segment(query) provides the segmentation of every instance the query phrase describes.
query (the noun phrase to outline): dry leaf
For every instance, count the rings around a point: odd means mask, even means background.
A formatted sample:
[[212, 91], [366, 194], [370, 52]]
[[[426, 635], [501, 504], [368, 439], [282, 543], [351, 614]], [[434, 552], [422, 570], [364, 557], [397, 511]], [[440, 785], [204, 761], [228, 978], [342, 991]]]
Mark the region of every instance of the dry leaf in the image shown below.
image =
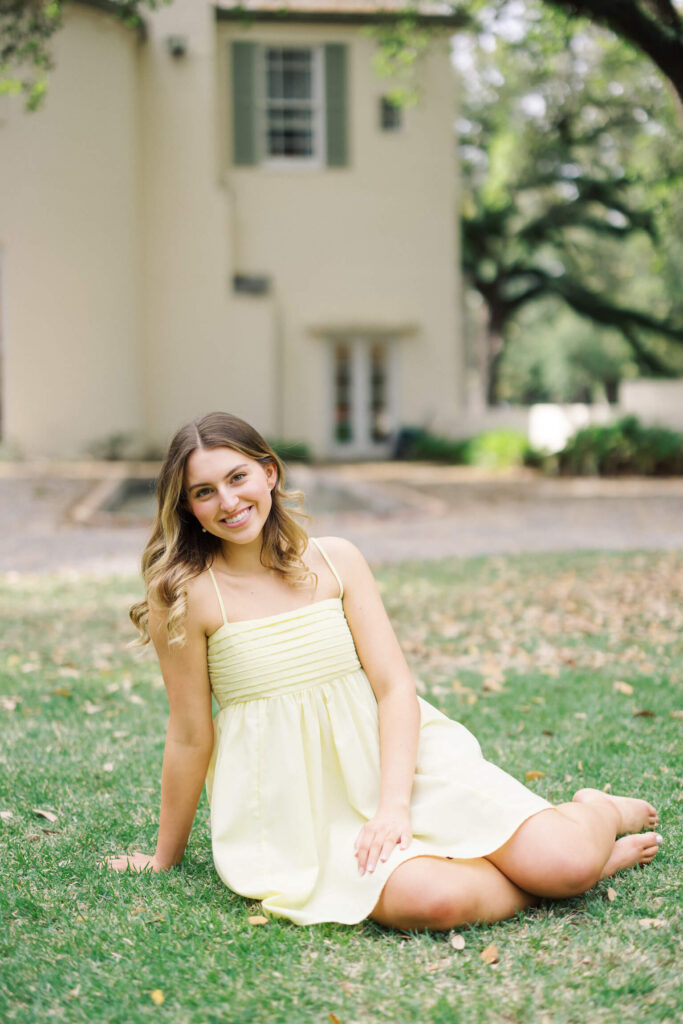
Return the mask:
[[55, 822], [58, 820], [58, 816], [52, 812], [39, 808], [33, 808], [33, 814], [37, 816], [41, 817], [51, 822]]
[[536, 770], [532, 770], [525, 773], [525, 780], [528, 781], [545, 778], [546, 777], [546, 773]]
[[656, 713], [649, 709], [641, 709], [633, 712], [633, 717], [643, 717], [652, 718], [656, 717]]
[[138, 705], [144, 705], [145, 701], [137, 694], [129, 694], [129, 702]]
[[329, 1012], [329, 1019], [331, 1023], [332, 1024], [340, 1024], [340, 1019], [333, 1012]]
[[587, 713], [583, 712], [577, 712], [573, 714], [575, 718], [581, 720], [585, 720], [587, 717]]
[[93, 703], [86, 699], [83, 709], [87, 715], [92, 715], [98, 713], [102, 710], [102, 706]]
[[676, 718], [674, 719], [679, 719], [683, 718], [683, 710], [675, 710], [671, 712], [671, 717]]
[[463, 935], [459, 933], [455, 933], [450, 939], [450, 944], [453, 949], [457, 951], [460, 951], [464, 949], [466, 945], [465, 939]]
[[480, 955], [480, 958], [486, 963], [491, 965], [499, 962], [498, 948], [496, 944], [491, 944], [485, 948]]
[[612, 886], [608, 887], [606, 895], [608, 900], [611, 902], [615, 901], [617, 898], [617, 892]]
[[630, 696], [634, 693], [633, 686], [623, 681], [615, 681], [613, 685], [614, 691]]
[[67, 687], [57, 687], [51, 691], [53, 695], [60, 696], [66, 698], [71, 698], [73, 692]]
[[58, 670], [58, 676], [65, 678], [79, 678], [80, 674], [79, 671], [72, 667], [60, 667]]
[[150, 993], [151, 999], [154, 1004], [159, 1006], [163, 1004], [165, 1000], [162, 990], [156, 989]]
[[666, 919], [662, 918], [643, 918], [639, 919], [639, 923], [642, 927], [647, 929], [652, 928], [661, 928], [666, 927]]
[[0, 709], [8, 711], [14, 711], [17, 706], [22, 700], [22, 698], [17, 696], [4, 696], [0, 698]]
[[113, 772], [114, 768], [114, 764], [111, 762], [105, 762], [102, 767], [105, 772], [109, 773]]
[[260, 915], [256, 915], [248, 917], [248, 923], [253, 926], [264, 925], [268, 923], [268, 918], [264, 916]]
[[13, 819], [13, 812], [8, 810], [0, 811], [0, 820], [7, 821]]
[[482, 685], [485, 692], [495, 692], [499, 693], [504, 692], [504, 688], [499, 679], [493, 676], [485, 677]]

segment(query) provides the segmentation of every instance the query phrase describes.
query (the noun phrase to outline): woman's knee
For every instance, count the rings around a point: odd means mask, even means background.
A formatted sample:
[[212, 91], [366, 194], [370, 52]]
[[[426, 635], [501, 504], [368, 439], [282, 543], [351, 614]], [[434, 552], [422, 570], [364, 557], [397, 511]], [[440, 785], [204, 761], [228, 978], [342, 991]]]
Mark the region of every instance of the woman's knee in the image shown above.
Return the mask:
[[439, 872], [440, 877], [423, 881], [420, 885], [403, 885], [398, 879], [389, 881], [372, 916], [381, 923], [409, 930], [447, 930], [462, 924], [475, 923], [481, 915], [475, 893], [466, 885], [449, 885], [443, 877], [443, 873]]

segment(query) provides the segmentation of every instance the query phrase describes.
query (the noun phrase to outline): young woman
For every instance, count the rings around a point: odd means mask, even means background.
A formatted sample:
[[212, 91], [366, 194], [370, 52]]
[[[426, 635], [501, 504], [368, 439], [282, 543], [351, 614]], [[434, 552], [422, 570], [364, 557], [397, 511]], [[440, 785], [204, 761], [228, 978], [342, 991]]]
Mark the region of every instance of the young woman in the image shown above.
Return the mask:
[[[147, 598], [130, 610], [145, 643], [152, 638], [171, 704], [161, 782], [161, 812], [156, 852], [111, 858], [111, 868], [165, 870], [181, 861], [204, 782], [208, 787], [214, 860], [220, 876], [233, 891], [262, 902], [266, 911], [304, 925], [325, 921], [356, 923], [367, 917], [399, 929], [439, 929], [506, 918], [544, 898], [576, 896], [620, 869], [652, 861], [658, 850], [657, 813], [650, 803], [585, 788], [556, 808], [483, 758], [478, 743], [468, 731], [416, 696], [415, 686], [365, 560], [353, 545], [339, 538], [310, 539], [286, 507], [282, 463], [259, 434], [242, 419], [215, 412], [183, 427], [172, 441], [159, 478], [157, 519], [142, 560]], [[212, 722], [211, 693], [221, 709]]]

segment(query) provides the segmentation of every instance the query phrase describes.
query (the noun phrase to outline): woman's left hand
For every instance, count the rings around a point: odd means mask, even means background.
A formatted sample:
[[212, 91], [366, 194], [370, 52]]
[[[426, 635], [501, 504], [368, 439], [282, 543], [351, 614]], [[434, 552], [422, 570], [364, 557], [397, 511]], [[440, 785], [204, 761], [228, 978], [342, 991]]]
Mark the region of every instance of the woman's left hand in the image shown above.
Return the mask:
[[402, 850], [407, 848], [412, 838], [410, 815], [408, 808], [394, 808], [386, 810], [379, 809], [375, 816], [366, 823], [360, 831], [354, 845], [354, 849], [358, 864], [359, 873], [363, 875], [366, 870], [373, 873], [379, 861], [385, 862], [398, 844]]

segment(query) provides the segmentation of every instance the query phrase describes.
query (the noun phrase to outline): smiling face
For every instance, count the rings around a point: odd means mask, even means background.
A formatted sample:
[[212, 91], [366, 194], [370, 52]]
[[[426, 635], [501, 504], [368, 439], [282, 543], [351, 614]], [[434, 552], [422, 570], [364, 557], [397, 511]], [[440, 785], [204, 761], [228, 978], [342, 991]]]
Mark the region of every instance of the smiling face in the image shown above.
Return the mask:
[[277, 484], [277, 468], [274, 463], [262, 464], [230, 448], [198, 448], [188, 457], [185, 469], [185, 493], [190, 511], [206, 531], [221, 539], [242, 544], [255, 540], [260, 534], [272, 507], [271, 489]]

